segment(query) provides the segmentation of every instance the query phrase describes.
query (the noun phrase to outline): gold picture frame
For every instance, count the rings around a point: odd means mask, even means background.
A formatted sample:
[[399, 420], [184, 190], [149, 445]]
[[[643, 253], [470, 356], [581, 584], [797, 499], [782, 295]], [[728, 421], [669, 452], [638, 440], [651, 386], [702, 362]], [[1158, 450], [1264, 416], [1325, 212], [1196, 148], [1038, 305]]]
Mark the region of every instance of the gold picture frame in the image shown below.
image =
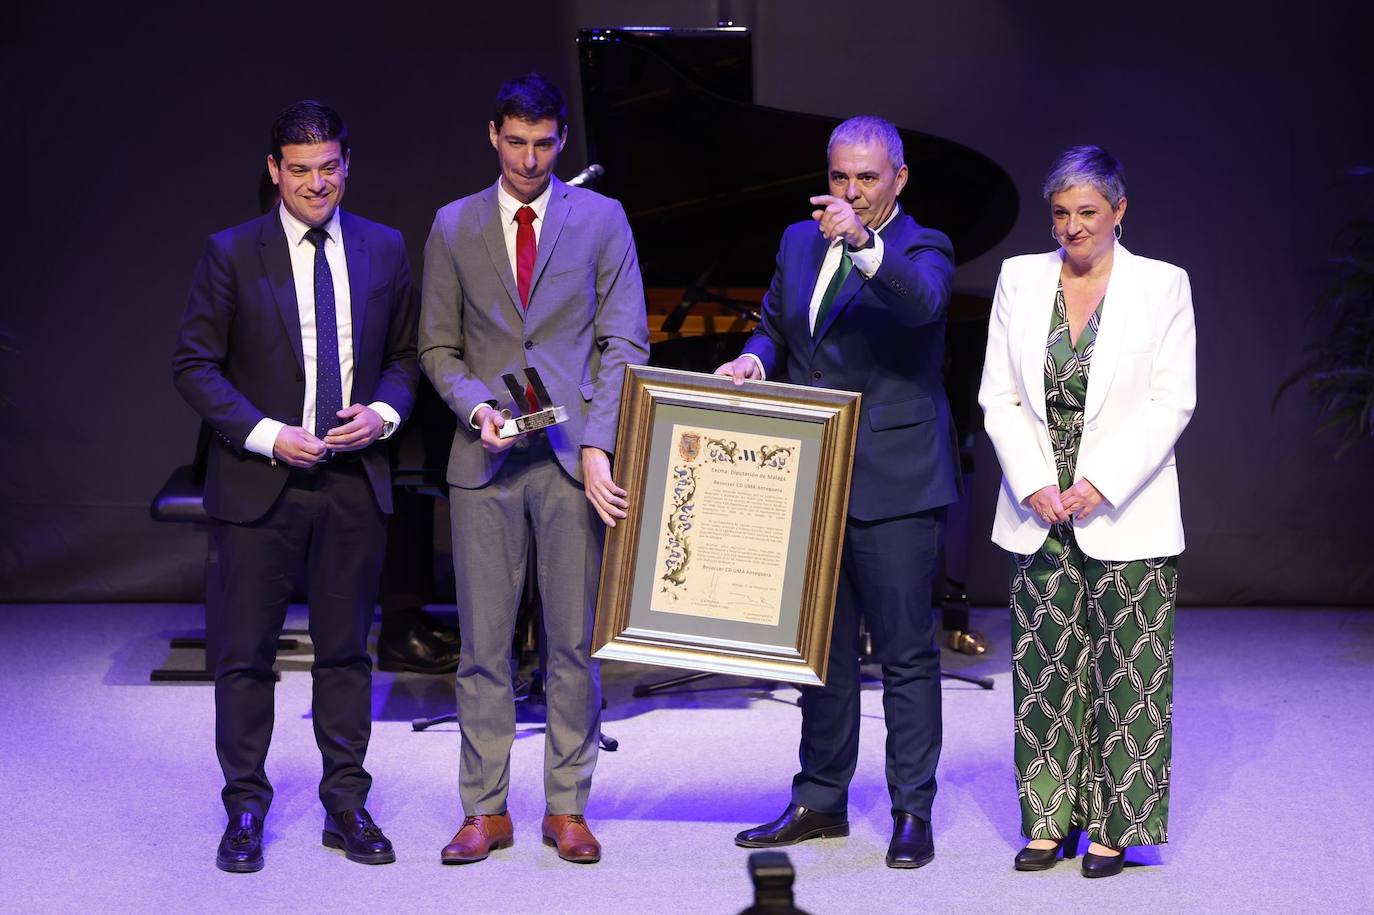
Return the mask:
[[[861, 397], [857, 393], [769, 382], [749, 382], [737, 387], [729, 377], [642, 366], [629, 366], [622, 391], [614, 471], [617, 482], [629, 491], [629, 515], [606, 533], [592, 652], [596, 658], [813, 685], [825, 682]], [[675, 605], [688, 563], [693, 563], [700, 598]], [[697, 482], [698, 467], [706, 482], [719, 479], [712, 508]], [[743, 588], [716, 595], [721, 575]], [[749, 441], [783, 443], [750, 450]], [[755, 544], [749, 535], [757, 529], [766, 542]], [[728, 570], [710, 572], [712, 559]], [[726, 513], [733, 499], [747, 503]]]

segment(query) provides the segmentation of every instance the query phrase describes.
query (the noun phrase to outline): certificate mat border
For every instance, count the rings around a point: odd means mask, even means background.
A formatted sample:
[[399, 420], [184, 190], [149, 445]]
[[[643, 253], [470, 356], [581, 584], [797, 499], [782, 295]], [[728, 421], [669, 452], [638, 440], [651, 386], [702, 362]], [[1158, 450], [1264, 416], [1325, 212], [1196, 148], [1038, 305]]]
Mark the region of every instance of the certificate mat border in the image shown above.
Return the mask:
[[[858, 393], [753, 380], [737, 387], [729, 377], [643, 366], [627, 366], [622, 390], [615, 460], [615, 477], [631, 494], [631, 515], [607, 531], [598, 596], [592, 655], [598, 658], [812, 685], [825, 682], [861, 397]], [[729, 413], [762, 416], [821, 424], [816, 496], [812, 508], [799, 613], [792, 646], [784, 649], [748, 641], [691, 635], [673, 632], [670, 616], [653, 630], [629, 627], [637, 578], [657, 571], [635, 566], [645, 516], [644, 507], [651, 445], [658, 406], [671, 404]], [[786, 568], [786, 577], [798, 573]]]

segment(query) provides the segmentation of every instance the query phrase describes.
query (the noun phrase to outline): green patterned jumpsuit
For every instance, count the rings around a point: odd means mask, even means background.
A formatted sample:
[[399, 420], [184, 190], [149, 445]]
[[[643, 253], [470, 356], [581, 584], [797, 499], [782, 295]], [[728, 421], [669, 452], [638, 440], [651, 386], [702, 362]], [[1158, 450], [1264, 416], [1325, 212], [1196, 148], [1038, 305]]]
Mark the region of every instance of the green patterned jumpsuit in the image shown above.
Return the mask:
[[[1105, 562], [1086, 556], [1078, 546], [1071, 522], [1053, 525], [1043, 546], [1033, 555], [1012, 555], [1011, 581], [1016, 763], [1023, 835], [1033, 839], [1061, 839], [1072, 827], [1083, 827], [1093, 841], [1115, 848], [1166, 842], [1171, 743], [1172, 665], [1177, 557]], [[1071, 342], [1062, 287], [1056, 295], [1045, 359], [1046, 410], [1061, 491], [1073, 484], [1093, 347], [1105, 301], [1099, 303], [1075, 347]]]

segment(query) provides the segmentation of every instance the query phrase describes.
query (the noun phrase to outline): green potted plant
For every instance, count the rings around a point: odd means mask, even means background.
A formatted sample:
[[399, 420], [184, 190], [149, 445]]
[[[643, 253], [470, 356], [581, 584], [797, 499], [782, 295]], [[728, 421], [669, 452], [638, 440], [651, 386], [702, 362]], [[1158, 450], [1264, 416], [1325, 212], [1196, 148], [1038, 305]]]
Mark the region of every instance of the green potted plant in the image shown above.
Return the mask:
[[[1335, 455], [1339, 457], [1351, 448], [1374, 439], [1374, 220], [1366, 215], [1347, 222], [1337, 233], [1329, 260], [1334, 279], [1313, 305], [1309, 319], [1315, 330], [1314, 337], [1303, 348], [1309, 359], [1282, 382], [1274, 398], [1274, 406], [1289, 388], [1304, 382], [1308, 398], [1323, 419], [1319, 430], [1336, 429], [1342, 436]], [[1374, 186], [1374, 168], [1352, 169], [1350, 176], [1364, 213], [1374, 212], [1370, 206], [1371, 190]]]

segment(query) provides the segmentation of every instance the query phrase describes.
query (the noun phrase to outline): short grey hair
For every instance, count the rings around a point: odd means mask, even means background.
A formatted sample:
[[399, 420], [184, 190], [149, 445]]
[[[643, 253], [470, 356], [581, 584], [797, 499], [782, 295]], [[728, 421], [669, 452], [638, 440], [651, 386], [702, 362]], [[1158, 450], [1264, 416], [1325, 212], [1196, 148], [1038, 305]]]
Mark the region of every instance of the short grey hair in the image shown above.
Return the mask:
[[862, 115], [847, 119], [838, 125], [831, 133], [827, 147], [827, 163], [836, 145], [853, 145], [870, 146], [880, 143], [885, 147], [894, 172], [900, 170], [904, 163], [904, 152], [902, 140], [895, 126], [883, 118], [870, 115]]
[[1055, 160], [1043, 183], [1043, 198], [1048, 202], [1052, 196], [1075, 186], [1086, 185], [1096, 190], [1115, 208], [1126, 195], [1126, 185], [1124, 171], [1119, 161], [1102, 147], [1094, 145], [1082, 145], [1068, 148]]

